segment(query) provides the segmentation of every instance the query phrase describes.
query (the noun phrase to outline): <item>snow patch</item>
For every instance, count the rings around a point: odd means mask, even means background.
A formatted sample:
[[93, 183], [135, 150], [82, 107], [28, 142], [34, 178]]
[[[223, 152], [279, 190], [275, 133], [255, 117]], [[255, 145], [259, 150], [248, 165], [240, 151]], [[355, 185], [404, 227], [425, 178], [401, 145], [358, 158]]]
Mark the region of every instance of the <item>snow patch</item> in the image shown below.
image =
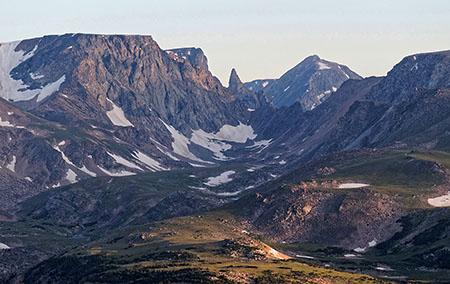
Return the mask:
[[203, 187], [189, 186], [188, 186], [190, 188], [199, 190], [206, 191], [211, 192], [206, 189], [208, 188]]
[[[37, 44], [32, 51], [25, 53], [23, 50], [15, 51], [16, 47], [20, 44], [20, 40], [15, 42], [0, 44], [0, 96], [7, 100], [16, 102], [21, 101], [27, 101], [36, 98], [38, 103], [55, 92], [58, 91], [61, 85], [65, 80], [65, 74], [55, 82], [49, 83], [41, 88], [35, 89], [29, 89], [29, 86], [24, 84], [22, 80], [15, 80], [10, 75], [13, 69], [23, 62], [32, 57], [37, 49]], [[34, 74], [30, 74], [32, 80], [42, 78], [40, 75]]]
[[188, 163], [193, 167], [207, 167], [204, 165], [193, 163]]
[[431, 206], [438, 207], [449, 207], [450, 205], [450, 193], [449, 191], [446, 195], [438, 196], [440, 197], [430, 198], [429, 197], [428, 202]]
[[339, 189], [351, 189], [365, 187], [371, 186], [369, 184], [361, 183], [343, 183], [338, 186]]
[[313, 259], [314, 259], [314, 257], [305, 255], [301, 255], [297, 254], [296, 257], [298, 258]]
[[0, 250], [4, 250], [9, 249], [11, 248], [7, 245], [3, 243], [0, 243]]
[[51, 186], [51, 188], [56, 188], [61, 186], [61, 185], [58, 181], [58, 183]]
[[360, 252], [358, 253], [365, 252], [366, 251], [366, 247], [362, 248], [358, 247], [352, 250], [356, 251], [354, 252]]
[[181, 133], [172, 126], [167, 124], [161, 120], [161, 121], [171, 134], [173, 139], [172, 146], [174, 153], [192, 160], [204, 163], [213, 164], [212, 162], [204, 161], [193, 154], [189, 149], [189, 145], [192, 143], [198, 145], [211, 151], [214, 155], [213, 159], [225, 161], [230, 159], [223, 153], [232, 148], [232, 146], [228, 143], [245, 143], [249, 140], [255, 139], [257, 135], [255, 134], [253, 129], [250, 125], [246, 125], [241, 122], [236, 126], [229, 125], [225, 125], [220, 128], [219, 131], [210, 133], [201, 129], [193, 130], [190, 138], [188, 138]]
[[162, 120], [161, 121], [170, 133], [174, 141], [172, 143], [173, 152], [179, 155], [192, 160], [195, 161], [201, 162], [205, 162], [197, 157], [192, 153], [190, 151], [188, 146], [191, 142], [190, 140], [178, 131], [172, 126], [167, 124]]
[[229, 159], [222, 153], [232, 148], [232, 146], [225, 142], [245, 143], [249, 139], [251, 140], [257, 137], [254, 132], [252, 127], [239, 122], [238, 126], [226, 125], [222, 126], [218, 132], [214, 133], [210, 133], [206, 132], [201, 129], [193, 131], [190, 141], [207, 149], [213, 152], [216, 159], [221, 160], [225, 160]]
[[252, 149], [259, 149], [258, 153], [262, 152], [265, 148], [266, 148], [272, 143], [272, 139], [268, 139], [270, 140], [266, 140], [254, 141], [254, 144], [250, 146], [245, 147], [247, 148]]
[[256, 111], [254, 110], [256, 109], [248, 108], [247, 111], [252, 112]]
[[235, 171], [232, 170], [221, 173], [219, 176], [213, 177], [209, 177], [207, 182], [203, 183], [206, 185], [211, 187], [215, 187], [229, 182], [233, 180], [230, 176], [235, 174]]
[[74, 183], [77, 182], [77, 175], [73, 170], [69, 169], [68, 170], [66, 174], [65, 179], [69, 181], [70, 183]]
[[281, 165], [285, 165], [287, 162], [284, 160], [282, 160], [278, 163]]
[[95, 177], [97, 176], [97, 174], [87, 169], [85, 165], [84, 164], [82, 168], [79, 168], [80, 170], [89, 175]]
[[225, 141], [240, 143], [245, 143], [248, 139], [252, 140], [256, 138], [257, 135], [255, 134], [253, 129], [250, 125], [246, 125], [241, 122], [240, 121], [238, 126], [226, 125], [222, 126], [220, 130], [215, 135], [216, 139], [219, 139]]
[[345, 254], [344, 257], [349, 258], [356, 257], [356, 255], [354, 254]]
[[64, 82], [66, 78], [64, 74], [63, 76], [56, 81], [48, 84], [41, 89], [39, 90], [32, 90], [33, 92], [38, 91], [39, 91], [38, 97], [37, 98], [37, 102], [39, 102], [43, 100], [51, 95], [56, 92], [59, 91], [60, 87]]
[[57, 151], [60, 152], [63, 159], [66, 163], [82, 171], [91, 176], [96, 177], [97, 175], [96, 173], [89, 171], [84, 164], [82, 168], [81, 168], [78, 167], [70, 161], [68, 157], [65, 154], [59, 147], [60, 146], [65, 145], [65, 141], [63, 141], [58, 144], [58, 146], [57, 146], [52, 147]]
[[383, 271], [393, 271], [395, 270], [388, 266], [383, 265], [385, 266], [378, 266], [377, 265], [376, 270]]
[[377, 245], [377, 239], [373, 239], [375, 240], [370, 241], [368, 244], [369, 247], [373, 247]]
[[[347, 79], [350, 79], [350, 76], [344, 71], [342, 71], [344, 75], [345, 75]], [[340, 66], [339, 68], [341, 69]]]
[[26, 180], [30, 182], [33, 182], [33, 179], [32, 178], [27, 176], [28, 177], [23, 178]]
[[6, 119], [4, 122], [0, 116], [0, 127], [13, 127], [15, 126], [8, 121]]
[[291, 87], [289, 86], [287, 87], [282, 91], [285, 92]]
[[241, 193], [242, 191], [240, 190], [238, 191], [232, 192], [228, 192], [216, 193], [217, 196], [222, 196], [226, 197], [235, 196]]
[[6, 166], [7, 168], [8, 169], [13, 172], [15, 172], [16, 160], [16, 156], [14, 155], [10, 163]]
[[220, 140], [217, 137], [214, 133], [210, 133], [206, 132], [201, 129], [193, 131], [190, 141], [207, 149], [214, 153], [215, 159], [220, 160], [227, 160], [227, 157], [222, 153], [232, 148], [231, 145]]
[[146, 165], [151, 169], [155, 171], [167, 170], [159, 163], [159, 162], [143, 153], [139, 151], [137, 152], [135, 152], [134, 155], [138, 160]]
[[107, 97], [107, 101], [111, 103], [113, 107], [113, 109], [109, 111], [105, 112], [110, 120], [113, 124], [113, 125], [125, 127], [134, 127], [134, 125], [126, 118], [124, 113], [122, 109], [116, 105], [108, 98]]
[[262, 83], [262, 87], [265, 88], [269, 83], [270, 82], [266, 81]]
[[117, 163], [121, 164], [127, 167], [137, 169], [143, 171], [139, 166], [127, 160], [120, 156], [107, 152], [109, 156], [111, 156], [116, 162]]
[[323, 70], [330, 69], [332, 68], [327, 64], [323, 62], [318, 62], [319, 70]]
[[40, 79], [44, 77], [44, 75], [40, 75], [39, 73], [30, 73], [30, 77], [34, 80]]

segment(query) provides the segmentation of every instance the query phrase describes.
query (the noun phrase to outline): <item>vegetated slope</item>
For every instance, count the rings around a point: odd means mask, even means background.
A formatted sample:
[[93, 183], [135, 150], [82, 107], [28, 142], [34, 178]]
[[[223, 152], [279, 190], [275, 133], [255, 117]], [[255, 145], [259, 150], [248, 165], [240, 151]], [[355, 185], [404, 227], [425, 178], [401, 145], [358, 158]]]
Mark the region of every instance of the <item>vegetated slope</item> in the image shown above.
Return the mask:
[[117, 282], [131, 281], [135, 282], [198, 283], [322, 283], [383, 283], [383, 281], [367, 276], [342, 272], [308, 265], [277, 251], [251, 236], [234, 216], [220, 213], [204, 214], [177, 218], [147, 226], [136, 227], [118, 231], [103, 239], [85, 246], [74, 252], [46, 260], [25, 274], [25, 283], [53, 283]]
[[[45, 120], [20, 109], [0, 99], [0, 139], [2, 146], [2, 154], [0, 158], [0, 173], [2, 177], [1, 190], [2, 197], [0, 202], [3, 210], [13, 213], [11, 209], [20, 201], [45, 189], [71, 183], [98, 175], [110, 175], [133, 174], [129, 170], [142, 172], [154, 170], [148, 165], [139, 160], [135, 155], [128, 144], [117, 142], [109, 132], [100, 130], [79, 128], [63, 125]], [[125, 163], [121, 156], [128, 157], [131, 162]]]
[[[246, 217], [259, 233], [277, 242], [314, 242], [353, 249], [360, 247], [367, 247], [368, 243], [375, 239], [380, 242], [388, 239], [401, 229], [397, 221], [412, 210], [428, 208], [426, 199], [434, 194], [441, 194], [448, 185], [447, 167], [435, 161], [427, 161], [415, 158], [405, 151], [379, 150], [355, 150], [331, 155], [305, 164], [288, 174], [269, 184], [258, 189], [252, 194], [243, 198], [233, 207]], [[340, 189], [338, 185], [349, 182], [366, 184], [370, 186], [351, 189]]]
[[[445, 260], [448, 251], [446, 213], [444, 209], [431, 211], [426, 199], [448, 193], [448, 154], [435, 149], [448, 150], [448, 80], [449, 52], [440, 52], [406, 57], [385, 77], [346, 81], [335, 91], [330, 85], [320, 93], [325, 100], [314, 97], [278, 109], [256, 106], [259, 97], [242, 85], [235, 72], [228, 90], [208, 71], [206, 58], [200, 50], [192, 48], [163, 51], [150, 37], [86, 35], [78, 34], [48, 37], [0, 45], [0, 95], [15, 105], [0, 100], [0, 129], [3, 148], [0, 162], [4, 202], [0, 218], [6, 220], [18, 218], [11, 213], [15, 203], [46, 188], [72, 183], [95, 176], [105, 176], [45, 192], [23, 202], [21, 219], [13, 225], [15, 232], [11, 235], [7, 224], [1, 227], [2, 246], [11, 247], [1, 254], [15, 259], [6, 271], [21, 274], [19, 260], [33, 254], [40, 261], [78, 244], [69, 239], [80, 237], [89, 248], [79, 247], [75, 256], [72, 252], [46, 261], [25, 276], [30, 283], [49, 281], [55, 271], [58, 282], [77, 275], [77, 281], [132, 280], [152, 281], [161, 277], [193, 277], [189, 281], [231, 280], [292, 281], [324, 281], [337, 275], [327, 270], [298, 270], [298, 262], [277, 267], [265, 260], [292, 254], [273, 251], [250, 234], [255, 233], [270, 241], [290, 245], [300, 242], [317, 242], [324, 246], [340, 246], [342, 252], [356, 249], [362, 258], [363, 251], [375, 261], [390, 261], [399, 267], [406, 262], [409, 270], [403, 272], [413, 279], [445, 279], [437, 274], [448, 272]], [[208, 237], [188, 229], [179, 235], [175, 230], [204, 217], [203, 212], [237, 199], [247, 193], [243, 198], [221, 209], [220, 214], [232, 214], [230, 224], [219, 219], [206, 222]], [[163, 253], [164, 263], [153, 263], [154, 255], [143, 258], [144, 263], [133, 258], [144, 244], [126, 239], [136, 224], [146, 224], [136, 239], [149, 240], [148, 249], [158, 249]], [[347, 70], [311, 56], [306, 69], [321, 76], [333, 70], [346, 78]], [[173, 243], [183, 246], [182, 256], [187, 251], [186, 242], [200, 247], [179, 266], [194, 270], [169, 269], [177, 258], [171, 251]], [[120, 236], [125, 241], [114, 249], [114, 245], [100, 256], [92, 240], [102, 248], [119, 241], [101, 239], [123, 225], [127, 233]], [[251, 166], [229, 165], [224, 167], [148, 174], [144, 172], [215, 165], [231, 161], [251, 162]], [[54, 244], [39, 250], [40, 238], [13, 240], [29, 225], [33, 226], [32, 235], [56, 240]], [[253, 267], [240, 267], [228, 257], [243, 257], [243, 264], [258, 258]], [[370, 281], [360, 276], [340, 274], [338, 281]], [[169, 229], [152, 221], [174, 217]], [[416, 269], [420, 266], [438, 270], [419, 276]], [[345, 183], [368, 184], [353, 188], [338, 188]], [[280, 78], [265, 87], [272, 90], [282, 83]], [[391, 147], [384, 149], [367, 149], [338, 152], [363, 147]], [[197, 269], [206, 262], [210, 265], [207, 271]], [[23, 269], [36, 264], [28, 259]], [[277, 274], [261, 273], [265, 267]], [[129, 255], [125, 251], [134, 247], [138, 250]], [[224, 256], [225, 267], [216, 259]], [[287, 92], [295, 86], [288, 85], [282, 92]], [[317, 98], [321, 105], [309, 104]], [[370, 248], [381, 242], [373, 253]], [[255, 102], [255, 111], [247, 106]], [[193, 213], [190, 217], [174, 218]], [[192, 239], [182, 239], [187, 233]], [[280, 172], [286, 174], [276, 180]]]

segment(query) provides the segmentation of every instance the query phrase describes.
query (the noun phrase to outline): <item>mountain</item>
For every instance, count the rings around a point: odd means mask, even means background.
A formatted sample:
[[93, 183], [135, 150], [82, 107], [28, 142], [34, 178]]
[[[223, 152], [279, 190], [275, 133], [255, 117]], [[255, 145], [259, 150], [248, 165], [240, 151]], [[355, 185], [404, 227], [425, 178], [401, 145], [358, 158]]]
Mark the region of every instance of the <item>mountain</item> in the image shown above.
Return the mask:
[[[228, 89], [209, 71], [207, 59], [200, 48], [161, 49], [150, 36], [66, 34], [0, 44], [0, 195], [0, 281], [8, 283], [176, 282], [199, 283], [384, 283], [382, 279], [408, 281], [448, 282], [448, 191], [450, 187], [449, 120], [449, 51], [406, 56], [384, 77], [361, 78], [346, 67], [311, 56], [276, 80], [243, 84], [236, 71], [232, 69]], [[265, 98], [272, 92], [276, 108]]]
[[[292, 165], [302, 161], [307, 161], [315, 157], [321, 156], [342, 150], [345, 147], [336, 147], [336, 143], [344, 143], [340, 140], [335, 140], [331, 138], [337, 126], [349, 111], [353, 105], [365, 99], [365, 96], [369, 90], [380, 82], [383, 78], [372, 77], [360, 80], [348, 80], [327, 100], [312, 111], [308, 111], [304, 112], [301, 105], [297, 103], [290, 106], [274, 110], [268, 109], [261, 109], [252, 114], [250, 121], [258, 135], [264, 139], [271, 141], [258, 155], [259, 159], [264, 158], [265, 161], [280, 164]], [[336, 132], [344, 137], [340, 138], [349, 140], [353, 136], [345, 137], [343, 136], [352, 134], [352, 129], [348, 128], [350, 134], [346, 134], [347, 129]]]
[[238, 75], [236, 70], [233, 68], [230, 75], [229, 81], [229, 85], [228, 89], [236, 95], [250, 110], [254, 110], [261, 107], [266, 107], [271, 105], [269, 99], [260, 91], [256, 92], [251, 90], [247, 88], [245, 84], [243, 84]]
[[312, 110], [327, 99], [334, 92], [340, 87], [343, 82], [349, 79], [361, 79], [361, 77], [346, 66], [324, 60], [315, 55], [305, 59], [297, 65], [288, 71], [279, 78], [269, 84], [263, 89], [266, 96], [273, 102], [276, 107], [289, 106], [299, 101], [303, 110]]
[[414, 147], [444, 150], [449, 149], [448, 126], [448, 77], [447, 79], [449, 52], [435, 52], [437, 53], [419, 54], [406, 57], [389, 72], [386, 77], [371, 77], [360, 80], [348, 80], [328, 99], [312, 111], [303, 113], [301, 107], [295, 104], [289, 107], [271, 111], [262, 109], [260, 114], [256, 113], [251, 117], [251, 123], [258, 134], [265, 139], [272, 139], [270, 145], [261, 152], [265, 158], [274, 157], [291, 162], [295, 160], [307, 161], [313, 158], [339, 151], [364, 147]]
[[[128, 149], [125, 153], [114, 153], [124, 164], [128, 164], [128, 172], [140, 171], [129, 156], [141, 155], [140, 160], [146, 160], [152, 170], [208, 165], [234, 158], [232, 154], [226, 156], [225, 151], [233, 152], [235, 148], [253, 151], [245, 146], [246, 140], [257, 141], [257, 136], [247, 123], [249, 115], [247, 108], [208, 71], [207, 60], [201, 49], [187, 48], [163, 51], [150, 36], [66, 34], [61, 36], [49, 36], [0, 45], [0, 97], [48, 121], [57, 123], [65, 127], [77, 127], [81, 131], [102, 133]], [[85, 164], [94, 155], [82, 150], [77, 153], [80, 167], [86, 166], [91, 172], [96, 170]], [[110, 153], [115, 151], [109, 146]]]
[[[384, 147], [388, 146], [403, 147], [413, 147], [437, 149], [443, 150], [448, 149], [448, 104], [449, 88], [448, 73], [449, 52], [438, 52], [436, 53], [420, 54], [406, 57], [398, 64], [376, 85], [365, 95], [365, 99], [355, 103], [330, 133], [328, 137], [323, 141], [321, 148], [333, 147], [333, 149], [353, 149], [361, 147]], [[336, 141], [332, 147], [330, 141]]]

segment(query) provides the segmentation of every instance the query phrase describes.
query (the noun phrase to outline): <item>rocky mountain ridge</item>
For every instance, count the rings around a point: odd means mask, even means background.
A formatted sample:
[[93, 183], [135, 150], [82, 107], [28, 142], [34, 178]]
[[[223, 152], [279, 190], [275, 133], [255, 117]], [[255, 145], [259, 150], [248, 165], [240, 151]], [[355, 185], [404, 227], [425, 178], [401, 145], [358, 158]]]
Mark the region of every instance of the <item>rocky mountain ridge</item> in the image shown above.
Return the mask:
[[328, 98], [340, 87], [342, 83], [349, 79], [361, 79], [361, 77], [346, 66], [321, 59], [316, 54], [308, 57], [288, 71], [279, 78], [271, 81], [267, 80], [257, 81], [247, 83], [250, 87], [263, 90], [263, 94], [271, 100], [276, 107], [289, 106], [299, 101], [303, 110], [312, 110], [323, 102]]
[[[311, 56], [276, 81], [258, 81], [244, 85], [234, 69], [227, 89], [209, 71], [206, 57], [198, 47], [162, 50], [150, 36], [137, 36], [68, 34], [60, 36], [51, 36], [0, 45], [0, 97], [0, 140], [2, 153], [0, 157], [1, 197], [0, 252], [13, 260], [4, 274], [16, 280], [24, 276], [20, 267], [21, 259], [28, 254], [37, 256], [41, 261], [81, 243], [90, 246], [88, 253], [102, 255], [92, 263], [94, 268], [103, 267], [102, 257], [117, 256], [114, 244], [139, 226], [145, 226], [149, 232], [123, 243], [145, 260], [149, 257], [135, 252], [133, 245], [150, 239], [148, 246], [173, 256], [165, 243], [204, 252], [213, 249], [215, 255], [232, 255], [255, 260], [253, 233], [287, 251], [261, 245], [269, 257], [255, 258], [259, 261], [296, 259], [294, 244], [314, 241], [327, 249], [363, 258], [368, 257], [356, 266], [377, 261], [369, 258], [371, 250], [410, 253], [410, 238], [421, 244], [431, 244], [433, 248], [420, 250], [412, 263], [445, 270], [447, 230], [444, 225], [447, 212], [431, 214], [428, 198], [441, 196], [449, 189], [449, 145], [448, 126], [450, 89], [448, 75], [450, 63], [448, 51], [408, 56], [393, 68], [386, 77], [361, 78], [346, 67]], [[188, 227], [212, 213], [213, 220], [191, 233], [192, 239], [187, 240], [173, 228], [166, 232], [165, 222], [187, 222]], [[31, 269], [35, 281], [52, 269], [51, 259], [40, 268]], [[408, 228], [410, 213], [426, 217], [416, 222], [422, 229]], [[279, 108], [274, 107], [266, 100], [269, 91], [273, 93]], [[121, 235], [118, 240], [104, 240], [106, 232]], [[125, 248], [121, 247], [116, 263], [123, 261]], [[348, 257], [331, 255], [333, 264]], [[54, 244], [45, 243], [39, 236], [56, 240]], [[223, 240], [231, 236], [253, 241]], [[28, 228], [34, 237], [23, 236], [24, 228]], [[38, 263], [26, 260], [26, 270]], [[78, 261], [77, 256], [69, 253], [69, 261]], [[153, 231], [152, 226], [159, 226], [164, 233]], [[340, 188], [343, 183], [357, 187]], [[431, 258], [437, 259], [437, 265], [430, 264]], [[230, 230], [223, 235], [218, 228]], [[101, 251], [111, 244], [113, 249]]]

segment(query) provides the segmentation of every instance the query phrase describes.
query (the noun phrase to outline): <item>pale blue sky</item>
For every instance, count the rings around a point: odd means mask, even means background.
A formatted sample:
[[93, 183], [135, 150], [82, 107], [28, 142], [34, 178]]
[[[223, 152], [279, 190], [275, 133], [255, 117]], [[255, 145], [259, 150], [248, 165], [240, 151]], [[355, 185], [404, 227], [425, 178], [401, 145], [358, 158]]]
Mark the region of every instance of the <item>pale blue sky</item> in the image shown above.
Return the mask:
[[383, 75], [404, 56], [414, 53], [450, 49], [450, 0], [378, 0], [374, 1], [338, 0], [281, 0], [275, 1], [255, 0], [163, 0], [87, 0], [67, 1], [45, 0], [0, 0], [0, 42], [36, 37], [46, 34], [59, 34], [73, 32], [117, 34], [151, 34], [162, 48], [169, 48], [193, 46], [201, 47], [208, 57], [211, 71], [226, 85], [231, 68], [235, 67], [244, 81], [260, 78], [277, 78], [310, 54], [316, 54], [325, 59], [345, 64], [362, 76]]

